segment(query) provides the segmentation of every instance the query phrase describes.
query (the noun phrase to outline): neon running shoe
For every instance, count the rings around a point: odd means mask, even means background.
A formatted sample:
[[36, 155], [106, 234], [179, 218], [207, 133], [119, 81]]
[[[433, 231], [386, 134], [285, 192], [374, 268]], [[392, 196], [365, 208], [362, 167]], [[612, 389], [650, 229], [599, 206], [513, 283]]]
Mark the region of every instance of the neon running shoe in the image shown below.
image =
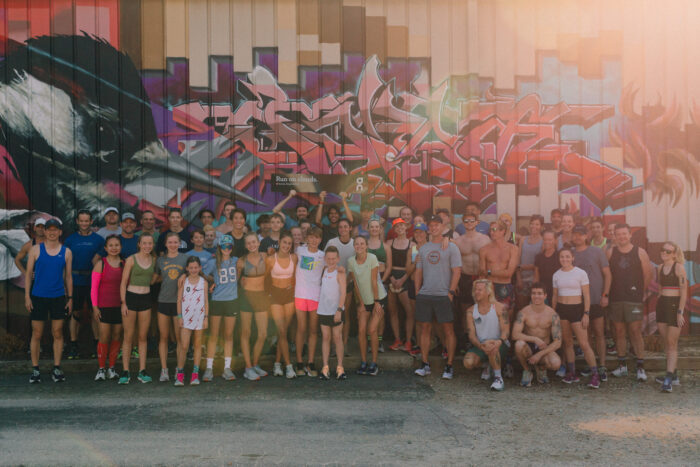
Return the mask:
[[194, 372], [191, 374], [190, 385], [199, 385], [200, 383], [199, 374], [198, 372]]
[[138, 373], [137, 380], [144, 384], [150, 383], [152, 382], [152, 378], [147, 374], [146, 370], [142, 370]]
[[422, 362], [420, 367], [414, 371], [414, 374], [423, 377], [427, 376], [431, 374], [431, 369], [430, 364], [426, 362]]
[[175, 379], [174, 386], [184, 386], [184, 373], [182, 372], [177, 372], [175, 376]]
[[598, 389], [600, 386], [600, 377], [598, 373], [592, 373], [588, 384], [588, 387], [594, 389]]
[[397, 351], [400, 350], [403, 345], [402, 341], [398, 339], [394, 341], [389, 348], [389, 349], [393, 351]]
[[580, 378], [574, 373], [569, 373], [561, 380], [566, 384], [571, 384], [580, 382]]
[[124, 370], [121, 374], [121, 375], [119, 379], [118, 384], [123, 385], [129, 384], [130, 382], [130, 375], [129, 371]]

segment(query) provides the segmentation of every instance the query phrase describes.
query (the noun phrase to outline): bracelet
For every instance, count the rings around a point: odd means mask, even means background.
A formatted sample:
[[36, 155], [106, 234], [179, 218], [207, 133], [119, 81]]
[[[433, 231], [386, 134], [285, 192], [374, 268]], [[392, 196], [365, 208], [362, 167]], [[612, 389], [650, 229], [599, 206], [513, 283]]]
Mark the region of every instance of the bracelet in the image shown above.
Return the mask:
[[586, 315], [589, 315], [590, 314], [590, 310], [586, 311], [584, 311], [585, 316]]
[[183, 317], [183, 315], [181, 314], [179, 314], [175, 317], [182, 319]]

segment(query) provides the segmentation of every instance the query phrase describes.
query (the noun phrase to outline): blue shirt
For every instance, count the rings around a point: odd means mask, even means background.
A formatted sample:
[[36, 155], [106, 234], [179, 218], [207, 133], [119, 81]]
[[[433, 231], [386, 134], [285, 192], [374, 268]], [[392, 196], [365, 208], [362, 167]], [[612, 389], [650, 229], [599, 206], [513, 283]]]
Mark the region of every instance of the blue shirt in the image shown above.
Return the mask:
[[187, 257], [194, 256], [199, 258], [203, 270], [211, 260], [215, 259], [214, 256], [205, 249], [198, 252], [193, 249], [186, 252], [185, 254]]
[[[490, 226], [488, 222], [480, 221], [476, 226], [475, 230], [479, 233], [489, 236], [489, 230]], [[454, 230], [454, 231], [463, 236], [466, 231], [465, 227], [464, 227], [463, 223], [458, 223]]]
[[217, 271], [216, 259], [209, 262], [205, 271], [206, 275], [213, 275], [216, 286], [210, 298], [214, 301], [229, 301], [237, 299], [238, 296], [237, 291], [238, 287], [237, 280], [237, 265], [238, 257], [234, 256], [225, 261], [222, 261], [220, 266]]
[[[138, 242], [139, 238], [135, 235], [131, 238], [125, 238], [120, 234], [120, 238], [122, 245], [122, 247], [120, 255], [125, 259], [134, 254], [138, 252]], [[106, 257], [106, 252], [102, 255]]]
[[92, 232], [88, 235], [82, 235], [76, 231], [68, 237], [65, 242], [65, 246], [71, 250], [72, 254], [72, 270], [73, 284], [77, 286], [86, 286], [90, 285], [93, 266], [92, 260], [94, 256], [102, 251], [105, 242], [104, 238], [96, 233]]

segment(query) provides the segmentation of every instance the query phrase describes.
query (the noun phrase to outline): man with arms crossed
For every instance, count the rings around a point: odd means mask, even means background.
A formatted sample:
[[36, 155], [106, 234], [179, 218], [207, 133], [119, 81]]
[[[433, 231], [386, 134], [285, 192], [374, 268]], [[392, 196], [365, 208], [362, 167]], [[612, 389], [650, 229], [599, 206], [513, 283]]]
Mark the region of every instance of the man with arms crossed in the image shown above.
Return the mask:
[[434, 317], [443, 330], [447, 352], [447, 361], [442, 375], [443, 379], [453, 379], [453, 361], [456, 345], [453, 323], [454, 318], [453, 305], [462, 265], [459, 249], [452, 243], [444, 251], [442, 233], [443, 228], [442, 219], [438, 216], [432, 216], [429, 221], [430, 240], [419, 249], [416, 261], [415, 283], [416, 299], [416, 320], [421, 323], [420, 342], [422, 357], [422, 366], [415, 371], [415, 375], [424, 376], [431, 374], [429, 357], [432, 321]]
[[478, 279], [473, 286], [473, 296], [475, 304], [467, 310], [466, 317], [470, 343], [474, 344], [467, 352], [463, 361], [465, 368], [469, 370], [477, 368], [489, 362], [482, 374], [482, 379], [488, 380], [491, 374], [487, 373], [489, 366], [494, 369], [494, 381], [491, 386], [492, 390], [501, 391], [505, 388], [501, 371], [502, 363], [508, 352], [508, 340], [510, 325], [507, 311], [504, 306], [496, 301], [491, 281], [484, 279]]
[[546, 294], [546, 286], [541, 283], [534, 283], [531, 287], [531, 304], [522, 309], [517, 315], [512, 332], [512, 337], [515, 342], [515, 353], [524, 370], [520, 384], [525, 387], [530, 387], [533, 375], [530, 367], [535, 366], [538, 383], [543, 384], [548, 383], [547, 370], [558, 370], [562, 361], [556, 352], [561, 346], [562, 340], [560, 319], [555, 310], [545, 304]]

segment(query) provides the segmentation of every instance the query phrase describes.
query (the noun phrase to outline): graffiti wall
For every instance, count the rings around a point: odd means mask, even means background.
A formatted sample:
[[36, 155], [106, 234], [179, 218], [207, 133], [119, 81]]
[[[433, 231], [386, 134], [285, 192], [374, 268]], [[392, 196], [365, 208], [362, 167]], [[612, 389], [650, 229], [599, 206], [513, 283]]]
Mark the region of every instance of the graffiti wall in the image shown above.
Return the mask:
[[[557, 207], [634, 226], [636, 241], [648, 249], [656, 264], [663, 241], [674, 240], [685, 250], [692, 297], [689, 303], [692, 332], [700, 332], [700, 88], [700, 50], [686, 45], [700, 43], [700, 5], [693, 1], [651, 2], [580, 0], [8, 0], [0, 2], [0, 229], [0, 275], [8, 297], [19, 272], [12, 259], [27, 237], [23, 229], [28, 219], [43, 212], [69, 220], [83, 207], [97, 214], [112, 204], [136, 212], [151, 208], [162, 220], [168, 206], [182, 206], [189, 221], [204, 207], [220, 212], [224, 200], [233, 199], [247, 211], [268, 212], [286, 194], [272, 189], [273, 173], [365, 175], [370, 191], [351, 199], [354, 208], [366, 197], [379, 207], [409, 205], [419, 212], [431, 209], [435, 198], [449, 197], [457, 211], [469, 199], [480, 203], [487, 219], [507, 211], [521, 221]], [[299, 197], [313, 204], [317, 195], [307, 192]], [[651, 312], [647, 330], [656, 326]]]

